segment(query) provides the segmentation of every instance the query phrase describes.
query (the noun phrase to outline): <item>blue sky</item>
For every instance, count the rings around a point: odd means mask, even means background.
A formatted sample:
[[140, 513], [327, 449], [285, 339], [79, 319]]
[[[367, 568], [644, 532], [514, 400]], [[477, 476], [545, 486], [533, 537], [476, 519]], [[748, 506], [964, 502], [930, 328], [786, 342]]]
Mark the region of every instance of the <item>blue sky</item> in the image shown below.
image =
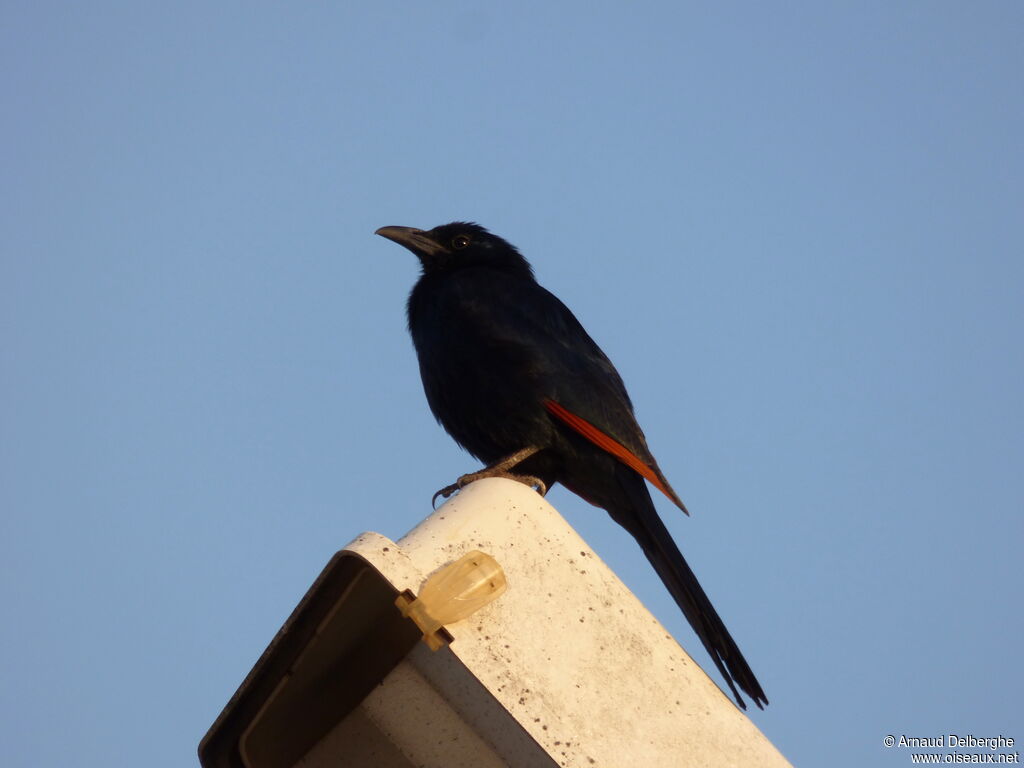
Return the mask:
[[[1018, 2], [851, 2], [847, 3], [520, 3], [501, 9], [476, 3], [4, 3], [0, 28], [3, 182], [0, 186], [0, 590], [6, 629], [0, 636], [0, 763], [6, 766], [193, 764], [198, 741], [330, 555], [365, 529], [397, 539], [428, 513], [431, 492], [476, 465], [434, 423], [423, 397], [403, 309], [417, 270], [413, 256], [372, 234], [377, 227], [474, 219], [517, 244], [608, 353], [624, 377], [656, 457], [694, 517], [661, 503], [662, 513], [773, 702], [752, 719], [795, 765], [909, 765], [908, 751], [882, 747], [886, 734], [1024, 737], [1021, 702], [1024, 320], [1024, 7]], [[705, 668], [708, 660], [636, 545], [602, 513], [559, 488], [548, 497]]]

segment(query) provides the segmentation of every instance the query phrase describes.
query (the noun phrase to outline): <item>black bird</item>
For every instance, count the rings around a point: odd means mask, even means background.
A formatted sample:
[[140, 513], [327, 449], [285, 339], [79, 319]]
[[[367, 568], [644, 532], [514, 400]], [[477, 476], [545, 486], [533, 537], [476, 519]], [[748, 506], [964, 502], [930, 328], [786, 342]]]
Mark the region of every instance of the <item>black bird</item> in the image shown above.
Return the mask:
[[383, 227], [375, 232], [409, 249], [421, 260], [422, 272], [407, 301], [408, 322], [428, 403], [437, 420], [463, 448], [488, 466], [437, 492], [445, 496], [480, 477], [505, 476], [536, 486], [543, 495], [556, 481], [605, 511], [634, 536], [702, 642], [742, 709], [746, 707], [737, 685], [762, 709], [768, 698], [656, 512], [645, 478], [686, 513], [648, 448], [620, 375], [565, 304], [537, 283], [530, 265], [514, 246], [474, 223], [454, 222], [426, 231], [408, 227]]

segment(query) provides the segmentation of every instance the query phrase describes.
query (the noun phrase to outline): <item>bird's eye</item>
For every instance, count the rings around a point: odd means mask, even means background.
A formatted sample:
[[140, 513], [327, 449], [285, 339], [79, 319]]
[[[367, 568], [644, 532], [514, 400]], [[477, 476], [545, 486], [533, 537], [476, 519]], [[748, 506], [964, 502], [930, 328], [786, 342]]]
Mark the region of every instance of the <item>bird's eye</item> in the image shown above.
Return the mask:
[[470, 237], [464, 234], [461, 234], [454, 237], [452, 241], [452, 247], [456, 249], [462, 249], [466, 247], [470, 244]]

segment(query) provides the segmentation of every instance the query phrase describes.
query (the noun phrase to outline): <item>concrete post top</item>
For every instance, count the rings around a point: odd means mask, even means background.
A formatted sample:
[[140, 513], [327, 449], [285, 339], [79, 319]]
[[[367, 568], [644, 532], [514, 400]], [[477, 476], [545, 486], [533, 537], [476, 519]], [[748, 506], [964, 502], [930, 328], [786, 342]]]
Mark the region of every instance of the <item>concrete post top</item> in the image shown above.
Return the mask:
[[[657, 766], [788, 766], [787, 761], [689, 656], [550, 504], [527, 486], [505, 479], [486, 479], [469, 485], [397, 542], [374, 532], [361, 534], [327, 564], [199, 745], [203, 768], [317, 768], [342, 765], [387, 768], [487, 768], [513, 765], [519, 768]], [[431, 574], [475, 549], [496, 559], [508, 583], [502, 595], [467, 618], [444, 626], [435, 634], [451, 641], [432, 653], [421, 641], [422, 631], [395, 606], [405, 589], [418, 594]]]

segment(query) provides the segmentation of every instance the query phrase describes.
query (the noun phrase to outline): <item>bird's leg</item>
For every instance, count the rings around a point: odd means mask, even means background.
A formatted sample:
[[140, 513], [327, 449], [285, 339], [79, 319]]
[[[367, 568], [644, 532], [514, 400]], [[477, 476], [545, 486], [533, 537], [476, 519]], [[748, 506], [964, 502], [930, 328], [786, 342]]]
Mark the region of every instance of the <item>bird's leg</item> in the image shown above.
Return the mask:
[[493, 477], [501, 477], [514, 480], [536, 488], [542, 497], [547, 493], [546, 484], [538, 477], [511, 473], [509, 470], [540, 450], [538, 446], [528, 446], [478, 471], [461, 476], [455, 483], [439, 490], [432, 498], [432, 506], [436, 504], [436, 499], [440, 497], [447, 498], [470, 483], [476, 480]]

